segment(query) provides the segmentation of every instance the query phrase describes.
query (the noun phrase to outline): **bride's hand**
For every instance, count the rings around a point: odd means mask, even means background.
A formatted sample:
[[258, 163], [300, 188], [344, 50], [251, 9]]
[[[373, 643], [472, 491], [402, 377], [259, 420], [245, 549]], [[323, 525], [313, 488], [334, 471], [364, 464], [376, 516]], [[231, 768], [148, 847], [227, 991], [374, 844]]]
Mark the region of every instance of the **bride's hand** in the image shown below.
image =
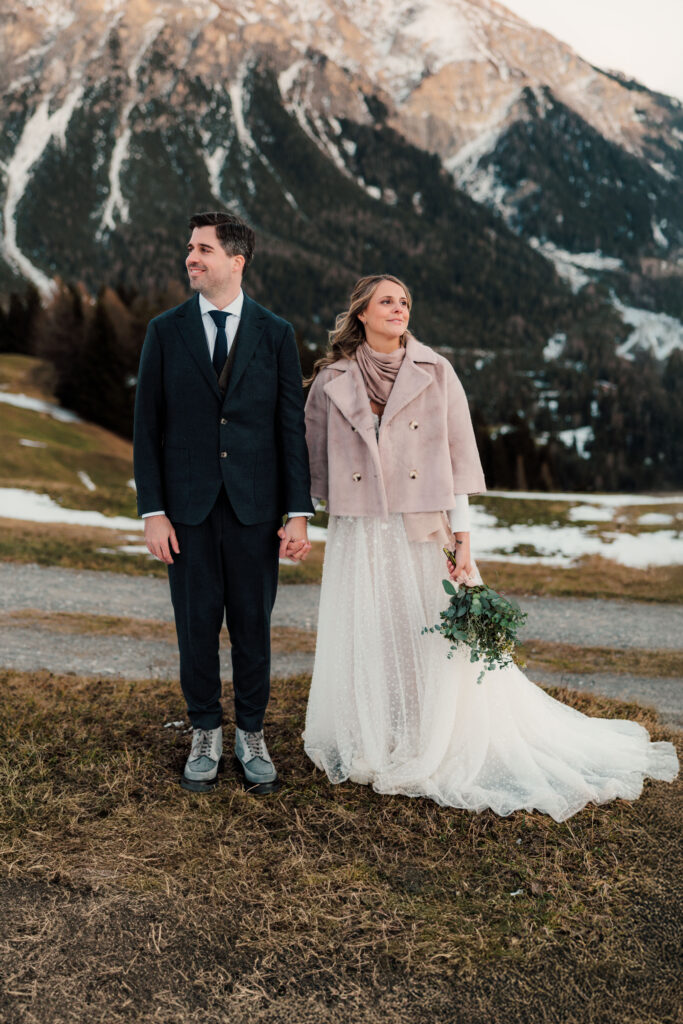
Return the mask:
[[469, 532], [461, 532], [454, 535], [454, 540], [453, 549], [455, 553], [456, 561], [455, 567], [448, 559], [447, 562], [448, 571], [452, 581], [459, 584], [472, 585], [474, 578], [474, 568], [471, 557], [470, 548], [470, 536]]

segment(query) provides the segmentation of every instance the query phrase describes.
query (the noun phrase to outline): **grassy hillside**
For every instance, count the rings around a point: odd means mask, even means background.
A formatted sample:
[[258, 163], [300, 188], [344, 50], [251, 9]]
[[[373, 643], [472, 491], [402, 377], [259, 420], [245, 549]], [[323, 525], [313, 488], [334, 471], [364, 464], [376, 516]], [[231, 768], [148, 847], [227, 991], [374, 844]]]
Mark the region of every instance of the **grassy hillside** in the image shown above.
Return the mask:
[[[128, 483], [133, 476], [132, 445], [109, 431], [87, 422], [62, 422], [49, 414], [18, 408], [2, 401], [0, 405], [0, 481], [3, 487], [16, 487], [48, 494], [59, 503], [71, 508], [96, 510], [108, 515], [136, 516], [134, 491]], [[24, 355], [2, 354], [0, 358], [0, 389], [5, 392], [21, 393], [48, 402], [54, 402], [48, 369], [41, 361]], [[97, 489], [92, 492], [79, 478], [79, 472], [85, 473]]]

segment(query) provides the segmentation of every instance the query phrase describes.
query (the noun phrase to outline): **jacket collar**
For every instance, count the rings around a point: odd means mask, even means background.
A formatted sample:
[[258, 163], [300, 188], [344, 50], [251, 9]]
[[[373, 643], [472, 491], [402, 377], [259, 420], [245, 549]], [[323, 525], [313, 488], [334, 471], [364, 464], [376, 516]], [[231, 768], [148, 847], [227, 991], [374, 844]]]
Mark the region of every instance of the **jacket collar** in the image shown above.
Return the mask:
[[[360, 369], [355, 359], [343, 358], [332, 363], [329, 368], [344, 372], [333, 378], [324, 385], [324, 390], [346, 418], [361, 431], [374, 430], [372, 412]], [[382, 419], [383, 427], [433, 382], [433, 376], [423, 368], [420, 363], [437, 364], [438, 356], [409, 333], [406, 345], [406, 354], [391, 391]]]
[[234, 344], [236, 344], [235, 356], [225, 397], [227, 401], [236, 388], [259, 342], [266, 323], [265, 310], [245, 294], [238, 332]]
[[210, 356], [202, 321], [199, 303], [199, 297], [196, 293], [192, 298], [178, 307], [175, 312], [176, 325], [186, 347], [213, 392], [220, 398], [220, 391]]
[[[198, 293], [180, 306], [175, 311], [177, 327], [188, 350], [214, 394], [222, 400], [221, 394], [210, 355], [202, 320]], [[239, 340], [231, 373], [226, 398], [234, 391], [260, 339], [265, 319], [261, 308], [245, 294], [237, 337], [233, 345]]]

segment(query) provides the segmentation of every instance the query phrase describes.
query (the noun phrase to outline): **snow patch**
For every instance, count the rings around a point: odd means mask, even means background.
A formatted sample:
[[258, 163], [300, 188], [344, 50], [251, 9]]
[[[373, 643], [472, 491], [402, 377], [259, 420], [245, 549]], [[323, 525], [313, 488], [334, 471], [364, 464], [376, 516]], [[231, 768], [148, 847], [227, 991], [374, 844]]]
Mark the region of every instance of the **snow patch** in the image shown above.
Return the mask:
[[553, 361], [561, 356], [564, 350], [567, 339], [566, 333], [556, 333], [547, 342], [543, 350], [543, 359], [547, 362]]
[[128, 76], [133, 88], [133, 95], [125, 104], [121, 113], [120, 124], [123, 128], [116, 140], [112, 153], [109, 169], [109, 193], [101, 216], [97, 239], [101, 238], [105, 231], [113, 231], [115, 227], [115, 216], [117, 212], [121, 223], [127, 223], [129, 218], [129, 205], [122, 192], [121, 185], [121, 170], [128, 155], [132, 133], [128, 122], [132, 111], [138, 98], [137, 83], [137, 74], [144, 55], [164, 26], [164, 20], [158, 17], [151, 20], [145, 27], [142, 42], [128, 68]]
[[283, 98], [288, 94], [302, 69], [306, 67], [308, 61], [301, 59], [296, 61], [286, 69], [279, 74], [277, 80], [280, 93]]
[[44, 442], [36, 441], [24, 438], [20, 438], [18, 442], [21, 446], [29, 447], [34, 448], [47, 448], [47, 444]]
[[82, 471], [78, 471], [78, 478], [88, 491], [93, 492], [97, 489], [96, 486], [89, 475], [84, 471], [80, 470]]
[[600, 251], [584, 253], [571, 253], [558, 247], [554, 243], [547, 241], [542, 242], [538, 239], [533, 237], [528, 240], [530, 245], [553, 263], [559, 276], [568, 282], [574, 294], [578, 293], [591, 279], [590, 274], [585, 273], [586, 270], [595, 271], [607, 270], [611, 271], [623, 268], [623, 261], [615, 257], [604, 256]]
[[638, 524], [645, 526], [670, 526], [674, 523], [674, 517], [668, 514], [652, 512], [641, 515], [638, 519]]
[[667, 220], [662, 220], [661, 222], [657, 222], [653, 216], [651, 219], [651, 227], [653, 239], [658, 246], [665, 249], [669, 247], [669, 242], [663, 232], [663, 228], [667, 226]]
[[673, 351], [683, 349], [683, 323], [677, 319], [666, 314], [625, 306], [614, 294], [611, 301], [625, 323], [633, 328], [626, 341], [617, 348], [617, 355], [632, 359], [636, 350], [648, 350], [658, 359], [665, 360]]
[[594, 440], [594, 432], [592, 426], [588, 425], [577, 428], [569, 429], [558, 432], [558, 436], [562, 443], [571, 448], [575, 446], [579, 456], [584, 459], [590, 459], [590, 453], [586, 450], [587, 446]]
[[249, 166], [248, 153], [253, 153], [260, 162], [273, 177], [279, 186], [286, 201], [293, 209], [297, 210], [298, 206], [294, 198], [289, 191], [285, 188], [279, 175], [266, 156], [261, 151], [257, 145], [246, 123], [245, 116], [245, 106], [244, 85], [248, 69], [248, 62], [244, 61], [238, 70], [237, 76], [228, 89], [237, 137], [245, 154], [242, 164], [247, 189], [252, 196], [256, 193], [256, 187]]
[[47, 495], [16, 488], [0, 488], [0, 517], [47, 523], [61, 523], [119, 530], [133, 530], [140, 531], [144, 528], [142, 521], [120, 516], [108, 517], [99, 512], [64, 508]]
[[50, 114], [51, 94], [43, 98], [25, 124], [20, 138], [5, 168], [7, 187], [3, 211], [4, 235], [2, 241], [2, 247], [6, 260], [34, 284], [43, 298], [49, 298], [54, 292], [54, 283], [26, 257], [18, 246], [16, 232], [16, 211], [30, 181], [31, 172], [53, 139], [64, 148], [67, 129], [74, 111], [80, 102], [84, 91], [80, 84], [69, 92], [61, 105]]
[[0, 403], [5, 403], [23, 409], [47, 414], [60, 421], [72, 423], [81, 422], [80, 418], [74, 413], [55, 404], [46, 402], [23, 394], [19, 394], [0, 392]]
[[204, 149], [204, 158], [209, 178], [209, 182], [212, 194], [218, 199], [222, 199], [221, 186], [221, 174], [228, 151], [224, 146], [219, 146], [210, 154]]

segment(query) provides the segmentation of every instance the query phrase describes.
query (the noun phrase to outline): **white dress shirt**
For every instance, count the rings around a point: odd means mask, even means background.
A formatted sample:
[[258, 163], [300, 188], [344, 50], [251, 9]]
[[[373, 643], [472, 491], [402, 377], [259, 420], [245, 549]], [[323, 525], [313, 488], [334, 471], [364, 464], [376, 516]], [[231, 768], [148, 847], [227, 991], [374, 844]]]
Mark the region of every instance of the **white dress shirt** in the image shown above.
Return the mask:
[[[199, 293], [199, 307], [209, 352], [210, 359], [213, 360], [213, 356], [217, 333], [217, 327], [209, 312], [219, 308], [207, 299], [204, 295]], [[244, 300], [244, 292], [240, 289], [238, 296], [227, 306], [223, 307], [223, 311], [230, 314], [227, 318], [225, 326], [227, 341], [227, 348], [228, 354], [238, 331]], [[312, 517], [312, 513], [290, 512], [288, 518], [304, 516], [308, 519]], [[163, 510], [143, 514], [142, 519], [166, 514]]]
[[[229, 353], [239, 326], [244, 299], [244, 294], [241, 288], [238, 296], [227, 306], [223, 308], [223, 312], [229, 313], [225, 326], [227, 341], [227, 352]], [[217, 327], [209, 312], [219, 309], [203, 295], [199, 294], [199, 307], [202, 318], [202, 322], [208, 345], [210, 358], [213, 359], [217, 331]]]

